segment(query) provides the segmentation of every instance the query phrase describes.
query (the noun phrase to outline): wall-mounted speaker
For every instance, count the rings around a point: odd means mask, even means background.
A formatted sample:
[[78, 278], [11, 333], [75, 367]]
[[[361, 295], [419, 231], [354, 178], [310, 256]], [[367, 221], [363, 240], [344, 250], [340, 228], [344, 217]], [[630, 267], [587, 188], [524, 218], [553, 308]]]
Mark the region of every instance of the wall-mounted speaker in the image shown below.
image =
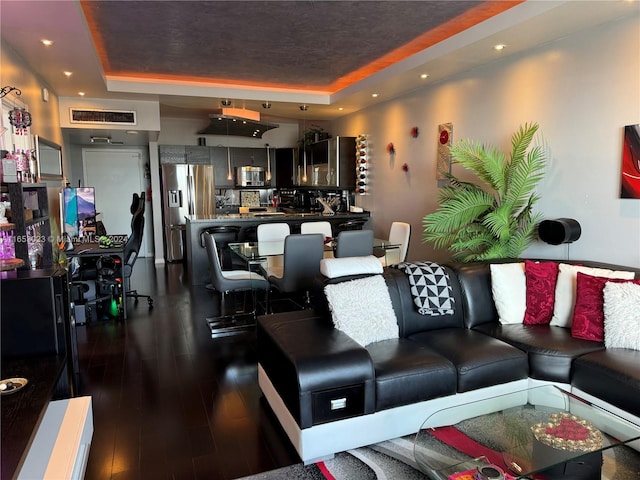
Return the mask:
[[578, 221], [574, 219], [564, 218], [558, 218], [560, 219], [548, 220], [543, 220], [538, 226], [538, 235], [541, 240], [552, 245], [559, 245], [563, 243], [571, 243], [579, 239], [581, 235], [581, 227]]

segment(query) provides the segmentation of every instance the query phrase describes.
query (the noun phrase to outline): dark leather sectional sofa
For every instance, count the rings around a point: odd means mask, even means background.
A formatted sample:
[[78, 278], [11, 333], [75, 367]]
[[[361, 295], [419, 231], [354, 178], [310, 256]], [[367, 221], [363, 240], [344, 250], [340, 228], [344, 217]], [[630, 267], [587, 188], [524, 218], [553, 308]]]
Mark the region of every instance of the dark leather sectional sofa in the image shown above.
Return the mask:
[[[490, 267], [486, 262], [444, 266], [450, 278], [455, 304], [454, 314], [425, 317], [415, 310], [406, 274], [394, 268], [385, 268], [383, 273], [398, 322], [399, 338], [361, 346], [344, 333], [334, 328], [326, 302], [319, 301], [315, 309], [262, 316], [257, 320], [259, 383], [264, 395], [303, 461], [308, 463], [338, 452], [417, 432], [424, 420], [437, 410], [539, 385], [555, 384], [640, 425], [640, 351], [604, 348], [605, 344], [573, 338], [569, 328], [545, 325], [501, 325], [493, 302]], [[619, 270], [633, 270], [640, 279], [640, 270], [592, 262], [565, 262]], [[352, 276], [328, 281], [347, 281], [358, 277]]]

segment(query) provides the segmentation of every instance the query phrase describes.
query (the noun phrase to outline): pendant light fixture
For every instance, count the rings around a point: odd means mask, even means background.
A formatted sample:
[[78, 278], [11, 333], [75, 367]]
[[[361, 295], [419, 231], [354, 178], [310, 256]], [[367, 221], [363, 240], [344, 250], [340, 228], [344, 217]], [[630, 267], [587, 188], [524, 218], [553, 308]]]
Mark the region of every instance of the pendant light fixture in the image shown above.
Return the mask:
[[[305, 137], [306, 129], [306, 118], [303, 117], [303, 162], [302, 183], [305, 184], [307, 183], [307, 166], [306, 145], [306, 135]], [[304, 112], [306, 112], [308, 108], [305, 104], [299, 107]]]
[[267, 166], [266, 181], [269, 182], [271, 181], [271, 177], [270, 158], [270, 152], [269, 145], [267, 142], [266, 146], [267, 162]]
[[227, 130], [227, 165], [228, 169], [227, 176], [227, 180], [232, 181], [233, 179], [233, 174], [231, 168], [230, 144], [229, 135], [229, 119], [226, 119], [227, 125], [226, 124]]

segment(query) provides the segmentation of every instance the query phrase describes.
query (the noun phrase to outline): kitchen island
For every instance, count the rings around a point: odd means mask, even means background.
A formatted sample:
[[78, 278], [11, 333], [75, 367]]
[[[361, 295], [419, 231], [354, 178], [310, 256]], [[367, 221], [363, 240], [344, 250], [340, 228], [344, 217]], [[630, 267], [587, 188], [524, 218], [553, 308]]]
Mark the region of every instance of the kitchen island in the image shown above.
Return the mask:
[[208, 259], [201, 234], [210, 228], [222, 226], [231, 226], [239, 228], [238, 241], [256, 241], [256, 227], [262, 223], [285, 222], [290, 225], [291, 233], [300, 233], [300, 226], [302, 222], [319, 221], [329, 221], [332, 225], [332, 229], [335, 236], [340, 231], [355, 227], [356, 228], [367, 228], [367, 223], [370, 218], [370, 212], [354, 213], [350, 212], [338, 213], [334, 215], [324, 215], [320, 213], [290, 213], [266, 211], [260, 212], [214, 215], [207, 217], [186, 216], [186, 264], [191, 285], [204, 285], [210, 282], [209, 276]]

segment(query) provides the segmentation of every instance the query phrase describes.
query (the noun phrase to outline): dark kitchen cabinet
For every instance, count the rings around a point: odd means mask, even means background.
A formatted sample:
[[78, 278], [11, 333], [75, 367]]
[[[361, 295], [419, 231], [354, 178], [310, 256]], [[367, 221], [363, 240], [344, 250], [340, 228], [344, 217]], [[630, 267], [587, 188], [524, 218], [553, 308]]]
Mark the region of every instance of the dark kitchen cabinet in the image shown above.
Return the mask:
[[186, 163], [191, 164], [211, 164], [210, 148], [205, 146], [186, 146]]
[[186, 146], [176, 145], [159, 145], [159, 156], [160, 164], [182, 164], [187, 163]]
[[[235, 184], [233, 158], [231, 158], [231, 178], [228, 178], [227, 147], [211, 147], [211, 159], [214, 166], [214, 180], [216, 188], [233, 188]], [[232, 149], [229, 149], [229, 154], [232, 154]]]
[[355, 171], [356, 157], [355, 137], [336, 137], [313, 143], [306, 150], [306, 177], [304, 173], [304, 159], [301, 160], [300, 175], [295, 174], [294, 184], [313, 188], [322, 187], [345, 189], [355, 189], [356, 177]]
[[276, 149], [275, 158], [275, 187], [281, 189], [289, 189], [294, 187], [295, 176], [299, 158], [298, 149], [294, 148], [281, 148]]

